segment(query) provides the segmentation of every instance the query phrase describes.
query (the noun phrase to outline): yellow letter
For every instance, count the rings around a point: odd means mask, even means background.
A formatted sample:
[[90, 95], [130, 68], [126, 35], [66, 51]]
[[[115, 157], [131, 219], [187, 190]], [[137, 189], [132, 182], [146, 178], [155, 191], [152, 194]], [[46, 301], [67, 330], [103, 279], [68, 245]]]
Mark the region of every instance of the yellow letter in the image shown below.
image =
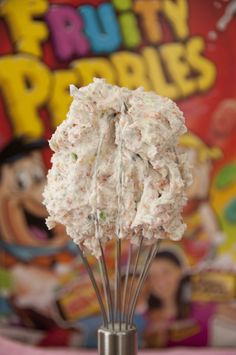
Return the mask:
[[40, 137], [43, 132], [43, 126], [38, 111], [39, 108], [45, 103], [48, 96], [50, 83], [50, 72], [44, 64], [30, 57], [24, 56], [7, 56], [0, 58], [0, 86], [6, 105], [9, 114], [11, 118], [13, 128], [15, 135], [20, 135], [25, 134], [34, 137]]
[[114, 84], [115, 82], [115, 76], [114, 69], [108, 59], [102, 58], [88, 58], [90, 59], [85, 59], [77, 60], [72, 63], [73, 64], [73, 68], [78, 72], [82, 79], [82, 85], [87, 85], [92, 82], [93, 78], [96, 77], [105, 78], [110, 84]]
[[167, 0], [163, 1], [163, 12], [166, 17], [170, 22], [177, 38], [182, 39], [186, 38], [188, 36], [189, 32], [187, 20], [188, 20], [188, 8], [187, 1], [185, 0], [176, 0], [175, 2], [171, 0]]
[[137, 0], [134, 4], [134, 11], [139, 14], [142, 19], [143, 24], [148, 40], [152, 43], [157, 43], [161, 41], [162, 37], [162, 33], [160, 24], [158, 20], [157, 13], [161, 11], [160, 10], [162, 6], [161, 1], [157, 0], [152, 0], [148, 1], [144, 0]]
[[209, 89], [213, 84], [216, 78], [216, 69], [214, 63], [209, 59], [203, 56], [202, 53], [204, 49], [204, 40], [200, 37], [193, 37], [188, 41], [187, 46], [187, 52], [188, 60], [192, 68], [199, 74], [196, 80], [198, 85], [198, 89], [202, 92], [203, 92]]
[[184, 44], [180, 43], [169, 43], [163, 45], [159, 48], [163, 60], [167, 68], [169, 74], [171, 78], [178, 86], [181, 92], [183, 97], [188, 96], [197, 90], [197, 87], [195, 79], [191, 79], [191, 68], [187, 60], [186, 55], [187, 57], [187, 52]]
[[130, 52], [122, 51], [124, 52], [118, 52], [112, 55], [111, 56], [111, 60], [115, 67], [117, 71], [118, 82], [120, 86], [125, 86], [130, 89], [134, 89], [140, 86], [143, 86], [145, 90], [150, 90], [150, 84], [146, 76], [146, 72], [145, 63], [141, 55]]
[[11, 0], [9, 1], [3, 1], [0, 7], [0, 16], [4, 16], [5, 21], [9, 27], [9, 30], [13, 40], [16, 44], [17, 51], [28, 53], [35, 55], [40, 57], [42, 53], [40, 45], [42, 41], [43, 41], [47, 38], [48, 34], [47, 26], [42, 22], [40, 22], [34, 19], [34, 16], [38, 16], [43, 15], [46, 13], [48, 6], [47, 0], [40, 0], [36, 1], [28, 0]]
[[58, 70], [53, 73], [51, 94], [49, 102], [49, 107], [51, 115], [53, 121], [53, 125], [54, 129], [58, 125], [65, 119], [72, 99], [69, 94], [69, 84], [77, 84], [78, 82], [75, 72], [71, 70]]
[[173, 99], [177, 99], [179, 96], [178, 89], [174, 83], [168, 83], [167, 79], [165, 78], [165, 74], [162, 66], [158, 51], [155, 49], [151, 47], [146, 47], [143, 51], [143, 55], [146, 61], [146, 63], [148, 71], [148, 75], [153, 85], [154, 89], [158, 94], [169, 97]]

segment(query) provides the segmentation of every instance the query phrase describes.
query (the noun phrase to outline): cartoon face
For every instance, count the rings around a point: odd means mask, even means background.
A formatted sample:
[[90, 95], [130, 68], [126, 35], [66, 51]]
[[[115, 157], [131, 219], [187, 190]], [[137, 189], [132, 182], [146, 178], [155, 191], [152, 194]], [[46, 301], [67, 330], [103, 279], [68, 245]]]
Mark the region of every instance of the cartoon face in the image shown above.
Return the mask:
[[41, 155], [39, 151], [34, 151], [29, 154], [21, 157], [17, 160], [11, 163], [4, 164], [1, 169], [0, 182], [0, 234], [4, 241], [10, 244], [35, 247], [57, 247], [66, 244], [68, 241], [62, 226], [57, 226], [49, 232], [45, 224], [45, 217], [47, 217], [47, 212], [42, 203], [42, 194], [46, 179], [46, 174], [45, 169]]

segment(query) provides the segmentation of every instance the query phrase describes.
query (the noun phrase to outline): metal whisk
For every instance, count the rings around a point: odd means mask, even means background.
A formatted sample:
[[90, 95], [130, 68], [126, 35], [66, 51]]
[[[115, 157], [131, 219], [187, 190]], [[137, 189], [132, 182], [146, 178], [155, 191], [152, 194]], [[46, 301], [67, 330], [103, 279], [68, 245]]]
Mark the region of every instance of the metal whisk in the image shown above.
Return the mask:
[[[87, 259], [80, 248], [79, 252], [82, 260], [87, 270], [95, 291], [100, 307], [103, 321], [103, 325], [98, 331], [98, 347], [100, 355], [137, 355], [137, 335], [135, 326], [133, 324], [135, 309], [141, 289], [147, 276], [150, 265], [157, 252], [159, 242], [149, 246], [145, 246], [144, 239], [141, 235], [136, 250], [130, 241], [128, 256], [126, 265], [124, 289], [122, 291], [121, 282], [121, 269], [122, 239], [120, 238], [122, 227], [122, 220], [121, 216], [122, 212], [123, 188], [124, 171], [123, 162], [123, 136], [122, 132], [125, 128], [125, 126], [119, 130], [118, 134], [120, 138], [118, 146], [118, 160], [117, 169], [118, 173], [117, 190], [118, 201], [117, 216], [115, 236], [115, 276], [113, 286], [109, 277], [104, 248], [101, 242], [101, 237], [97, 204], [98, 179], [98, 169], [101, 157], [101, 153], [105, 137], [111, 123], [114, 125], [114, 114], [112, 114], [104, 124], [100, 137], [97, 148], [93, 174], [92, 179], [92, 189], [95, 193], [95, 202], [92, 207], [92, 211], [94, 218], [95, 236], [99, 244], [100, 252], [100, 256], [98, 259], [102, 288], [101, 290]], [[145, 249], [144, 261], [140, 264], [142, 249]], [[139, 277], [136, 287], [134, 282], [137, 273], [139, 269]], [[124, 109], [126, 112], [127, 108], [124, 104]], [[131, 280], [129, 280], [131, 274]]]
[[[97, 297], [101, 312], [102, 318], [102, 325], [98, 332], [98, 347], [100, 355], [137, 355], [137, 335], [135, 326], [133, 323], [136, 305], [143, 285], [147, 277], [149, 268], [158, 250], [160, 240], [152, 245], [144, 245], [144, 239], [142, 236], [137, 247], [129, 242], [128, 253], [125, 268], [122, 275], [123, 268], [121, 263], [122, 247], [123, 240], [116, 238], [115, 243], [115, 278], [110, 278], [106, 261], [105, 248], [99, 240], [99, 244], [101, 255], [98, 260], [100, 280], [98, 280], [87, 258], [79, 247], [79, 254], [86, 268]], [[138, 274], [138, 281], [134, 281]], [[124, 278], [124, 285], [121, 284]], [[98, 285], [102, 284], [102, 288]]]
[[[137, 335], [134, 320], [135, 309], [152, 261], [156, 254], [160, 243], [159, 237], [169, 237], [172, 230], [179, 223], [181, 228], [177, 228], [176, 240], [182, 229], [182, 222], [178, 221], [179, 209], [185, 201], [185, 196], [180, 197], [190, 180], [183, 158], [179, 163], [177, 152], [174, 157], [176, 138], [185, 130], [182, 113], [166, 98], [158, 98], [138, 90], [133, 91], [108, 85], [102, 80], [97, 79], [81, 93], [76, 88], [72, 89], [74, 100], [68, 115], [69, 120], [65, 121], [65, 126], [56, 131], [51, 141], [54, 152], [53, 166], [48, 176], [49, 183], [45, 191], [45, 203], [51, 215], [47, 222], [51, 228], [56, 221], [64, 224], [69, 235], [79, 247], [79, 253], [93, 285], [101, 311], [103, 325], [98, 331], [98, 345], [100, 355], [137, 355]], [[114, 244], [114, 278], [107, 260], [107, 246], [110, 239]], [[83, 249], [97, 256], [99, 273], [95, 272]], [[123, 254], [126, 243], [129, 243], [124, 272], [123, 271]], [[177, 206], [176, 212], [172, 202], [172, 196]], [[173, 181], [175, 172], [177, 182]], [[173, 219], [170, 208], [174, 210]], [[66, 174], [71, 166], [71, 173]], [[88, 118], [88, 125], [84, 123]], [[162, 159], [166, 156], [167, 160]]]

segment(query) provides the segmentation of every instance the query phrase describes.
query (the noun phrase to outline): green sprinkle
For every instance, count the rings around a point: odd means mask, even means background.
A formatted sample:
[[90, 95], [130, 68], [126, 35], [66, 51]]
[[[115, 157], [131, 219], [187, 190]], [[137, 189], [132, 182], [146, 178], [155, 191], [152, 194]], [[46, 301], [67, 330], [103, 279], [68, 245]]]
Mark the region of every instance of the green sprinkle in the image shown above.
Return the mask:
[[103, 211], [102, 210], [99, 214], [99, 219], [103, 221], [107, 220], [106, 219], [106, 213]]
[[72, 154], [71, 154], [73, 159], [75, 160], [79, 159], [78, 158], [77, 154], [73, 152]]

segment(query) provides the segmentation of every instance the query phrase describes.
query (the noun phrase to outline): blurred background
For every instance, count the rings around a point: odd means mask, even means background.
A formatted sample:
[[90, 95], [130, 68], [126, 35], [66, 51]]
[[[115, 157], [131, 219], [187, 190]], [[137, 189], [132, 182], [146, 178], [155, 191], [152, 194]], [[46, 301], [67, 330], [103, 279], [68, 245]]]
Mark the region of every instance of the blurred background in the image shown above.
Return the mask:
[[[145, 286], [139, 300], [135, 320], [138, 327], [140, 346], [157, 348], [177, 346], [236, 347], [236, 105], [236, 1], [218, 0], [26, 0], [0, 0], [0, 334], [23, 342], [43, 346], [96, 347], [96, 329], [101, 324], [97, 302], [84, 269], [79, 260], [75, 247], [66, 235], [62, 226], [57, 225], [51, 233], [45, 226], [46, 213], [41, 197], [50, 163], [50, 153], [47, 142], [55, 129], [65, 118], [70, 104], [69, 85], [83, 86], [89, 84], [95, 76], [105, 78], [108, 82], [133, 89], [140, 86], [176, 101], [184, 113], [189, 131], [180, 141], [180, 148], [187, 153], [193, 167], [194, 181], [188, 192], [189, 200], [184, 212], [187, 230], [181, 243], [163, 242], [159, 253], [152, 264]], [[106, 251], [112, 265], [112, 244]]]

